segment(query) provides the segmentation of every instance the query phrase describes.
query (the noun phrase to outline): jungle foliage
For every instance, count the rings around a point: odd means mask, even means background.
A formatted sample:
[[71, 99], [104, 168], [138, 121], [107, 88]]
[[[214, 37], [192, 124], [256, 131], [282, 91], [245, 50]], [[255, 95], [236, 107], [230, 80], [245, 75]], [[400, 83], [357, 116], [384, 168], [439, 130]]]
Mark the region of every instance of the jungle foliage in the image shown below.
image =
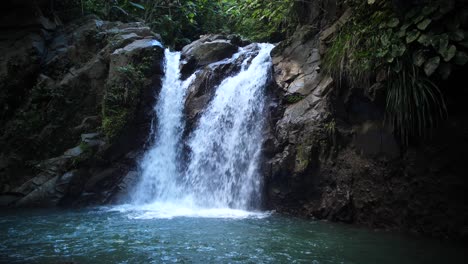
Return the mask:
[[367, 87], [375, 81], [377, 73], [381, 73], [380, 79], [387, 86], [386, 107], [386, 121], [395, 128], [395, 132], [399, 135], [404, 143], [408, 143], [409, 138], [423, 136], [443, 118], [447, 115], [447, 111], [443, 93], [437, 85], [440, 81], [448, 78], [453, 70], [464, 65], [468, 62], [467, 48], [468, 34], [467, 28], [468, 20], [468, 12], [463, 6], [463, 1], [454, 0], [444, 1], [425, 1], [402, 8], [395, 8], [394, 1], [376, 0], [353, 0], [347, 1], [353, 12], [353, 17], [335, 36], [331, 42], [324, 59], [324, 68], [339, 81], [353, 87]]
[[267, 0], [145, 0], [73, 0], [76, 7], [83, 14], [95, 14], [104, 19], [109, 20], [130, 21], [141, 20], [151, 27], [153, 31], [158, 32], [169, 46], [180, 47], [199, 37], [199, 35], [209, 33], [235, 33], [256, 41], [279, 41], [295, 26], [295, 18], [292, 14], [294, 0], [271, 1]]

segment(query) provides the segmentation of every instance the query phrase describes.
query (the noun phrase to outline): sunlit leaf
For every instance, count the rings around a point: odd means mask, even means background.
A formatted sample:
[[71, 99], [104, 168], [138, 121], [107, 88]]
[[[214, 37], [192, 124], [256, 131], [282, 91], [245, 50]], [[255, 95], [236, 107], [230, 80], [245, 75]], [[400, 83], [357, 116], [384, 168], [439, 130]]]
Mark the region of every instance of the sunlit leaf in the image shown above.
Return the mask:
[[145, 7], [143, 5], [130, 1], [128, 3], [133, 6], [142, 10], [145, 10]]

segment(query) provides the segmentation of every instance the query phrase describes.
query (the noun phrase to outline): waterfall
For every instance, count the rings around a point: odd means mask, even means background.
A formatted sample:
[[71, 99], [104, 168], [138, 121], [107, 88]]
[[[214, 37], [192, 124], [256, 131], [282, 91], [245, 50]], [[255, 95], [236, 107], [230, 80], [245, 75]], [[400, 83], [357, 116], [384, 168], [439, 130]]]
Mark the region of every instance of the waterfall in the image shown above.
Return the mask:
[[248, 58], [243, 62], [242, 69], [237, 75], [226, 78], [218, 87], [212, 101], [200, 119], [199, 123], [189, 141], [189, 146], [192, 152], [190, 161], [185, 178], [192, 194], [200, 205], [214, 207], [229, 207], [247, 210], [250, 206], [254, 207], [259, 200], [260, 177], [257, 170], [258, 161], [261, 147], [265, 98], [264, 87], [267, 81], [269, 68], [271, 67], [270, 54], [273, 44], [260, 44], [260, 53], [247, 66]]
[[135, 206], [155, 212], [156, 216], [193, 215], [218, 215], [219, 211], [231, 213], [258, 208], [260, 198], [261, 178], [257, 168], [261, 150], [265, 100], [264, 89], [268, 79], [271, 66], [270, 52], [274, 46], [270, 44], [258, 44], [260, 51], [254, 58], [251, 52], [241, 49], [233, 58], [247, 54], [241, 66], [240, 72], [223, 80], [217, 88], [211, 101], [204, 111], [186, 143], [190, 151], [187, 164], [181, 164], [182, 138], [184, 126], [183, 111], [187, 89], [196, 77], [196, 72], [185, 81], [181, 81], [179, 69], [180, 53], [165, 51], [165, 74], [160, 94], [155, 109], [157, 120], [157, 129], [154, 134], [154, 142], [140, 163], [141, 177], [132, 199]]
[[176, 178], [180, 173], [179, 163], [180, 147], [183, 128], [183, 109], [185, 96], [187, 88], [195, 75], [188, 78], [185, 82], [181, 82], [179, 69], [180, 59], [180, 52], [171, 52], [166, 48], [164, 65], [165, 69], [165, 75], [162, 82], [162, 86], [157, 103], [154, 109], [157, 119], [157, 130], [153, 133], [154, 137], [154, 144], [145, 155], [140, 164], [142, 174], [141, 179], [132, 198], [136, 204], [148, 203], [156, 200], [163, 201], [170, 199], [175, 194], [180, 192], [179, 187], [176, 183]]

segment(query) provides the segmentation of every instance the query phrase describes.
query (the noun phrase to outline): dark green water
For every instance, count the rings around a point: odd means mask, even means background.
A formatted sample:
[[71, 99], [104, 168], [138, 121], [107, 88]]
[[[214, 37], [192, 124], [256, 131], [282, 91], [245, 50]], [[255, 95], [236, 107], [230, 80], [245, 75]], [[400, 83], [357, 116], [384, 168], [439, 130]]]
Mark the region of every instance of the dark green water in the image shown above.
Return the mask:
[[256, 217], [231, 219], [227, 218], [205, 218], [177, 217], [170, 219], [136, 219], [129, 217], [129, 213], [99, 209], [90, 209], [75, 211], [40, 211], [4, 212], [0, 213], [0, 263], [59, 263], [70, 261], [81, 263], [399, 263], [467, 263], [463, 246], [433, 240], [412, 238], [396, 234], [375, 231], [343, 225], [273, 215], [262, 218]]

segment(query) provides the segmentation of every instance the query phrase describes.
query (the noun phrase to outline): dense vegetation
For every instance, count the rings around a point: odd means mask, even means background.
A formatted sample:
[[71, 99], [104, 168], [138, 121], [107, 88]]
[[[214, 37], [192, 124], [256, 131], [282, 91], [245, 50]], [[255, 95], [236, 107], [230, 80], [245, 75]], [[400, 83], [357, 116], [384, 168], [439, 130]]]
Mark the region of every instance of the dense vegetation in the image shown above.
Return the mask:
[[[354, 87], [366, 88], [378, 81], [386, 87], [386, 122], [395, 128], [395, 133], [406, 143], [413, 137], [425, 136], [429, 130], [448, 114], [443, 90], [439, 87], [439, 83], [448, 78], [453, 71], [467, 63], [467, 13], [463, 0], [451, 0], [447, 1], [433, 0], [407, 1], [393, 0], [347, 0], [341, 2], [343, 8], [351, 8], [353, 14], [351, 20], [337, 32], [329, 42], [323, 61], [325, 70], [337, 80], [339, 84]], [[80, 15], [95, 14], [106, 20], [132, 21], [139, 20], [144, 22], [161, 35], [166, 45], [179, 48], [198, 38], [200, 34], [213, 33], [238, 34], [251, 40], [275, 42], [286, 38], [308, 15], [300, 8], [311, 1], [285, 0], [281, 1], [261, 0], [88, 0], [69, 0], [65, 6], [74, 8]]]
[[448, 1], [395, 1], [375, 0], [361, 1], [347, 1], [354, 14], [352, 18], [331, 41], [330, 46], [324, 59], [325, 69], [339, 81], [349, 86], [366, 88], [378, 81], [384, 83], [386, 90], [386, 121], [395, 128], [395, 132], [406, 144], [411, 137], [425, 136], [429, 130], [448, 114], [444, 94], [437, 84], [450, 77], [452, 71], [465, 65], [468, 61], [467, 50], [468, 46], [467, 37], [468, 13], [463, 1], [452, 0]]
[[236, 33], [257, 41], [280, 40], [292, 29], [295, 23], [295, 17], [292, 13], [294, 1], [290, 0], [277, 1], [263, 0], [194, 0], [188, 1], [180, 0], [72, 0], [67, 7], [71, 6], [81, 14], [95, 14], [104, 19], [109, 20], [131, 21], [142, 20], [156, 32], [160, 33], [162, 37], [169, 45], [179, 47], [188, 43], [202, 34], [209, 33]]

